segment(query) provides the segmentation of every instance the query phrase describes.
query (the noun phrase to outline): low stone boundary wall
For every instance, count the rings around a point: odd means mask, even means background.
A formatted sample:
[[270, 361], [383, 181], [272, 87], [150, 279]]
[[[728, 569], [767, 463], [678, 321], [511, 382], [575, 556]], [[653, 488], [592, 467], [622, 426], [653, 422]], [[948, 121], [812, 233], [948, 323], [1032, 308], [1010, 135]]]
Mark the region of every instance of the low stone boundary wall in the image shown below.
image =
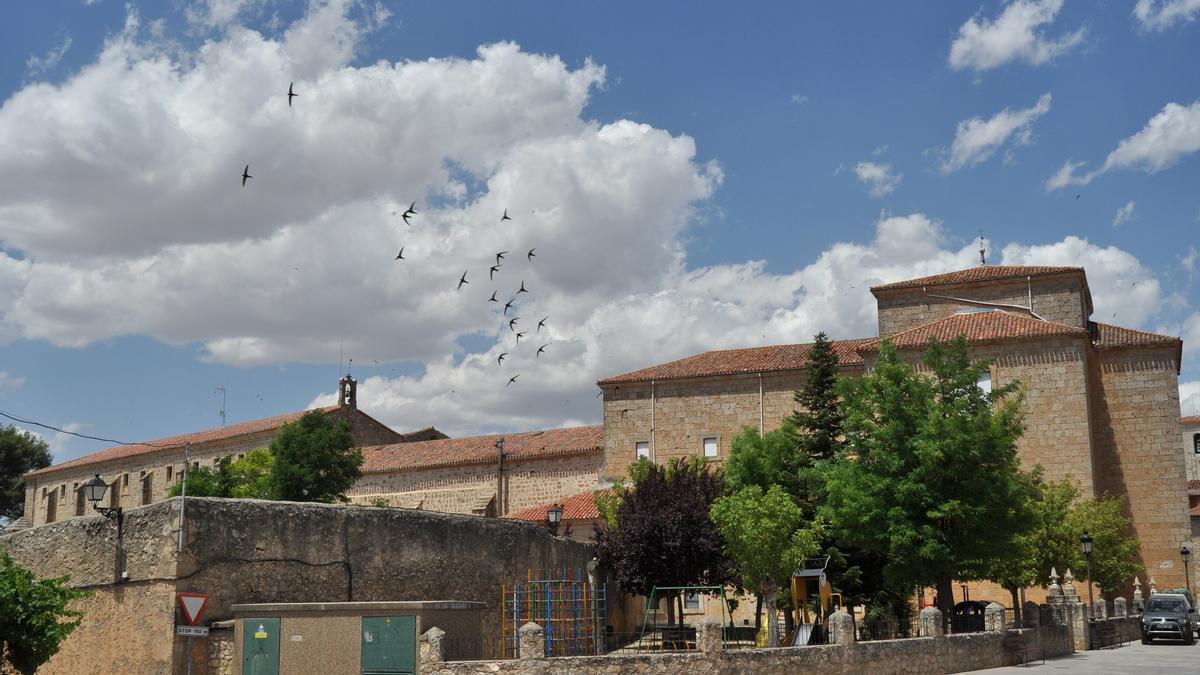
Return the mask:
[[688, 653], [545, 658], [543, 628], [529, 623], [520, 629], [521, 659], [498, 661], [478, 661], [447, 663], [443, 659], [442, 631], [434, 627], [419, 638], [419, 675], [480, 675], [496, 673], [539, 675], [567, 672], [577, 675], [640, 675], [644, 673], [674, 673], [729, 674], [751, 672], [778, 675], [806, 672], [870, 673], [874, 675], [941, 675], [1016, 664], [1018, 658], [1005, 652], [1002, 643], [1007, 632], [1018, 632], [1026, 636], [1029, 659], [1051, 658], [1073, 652], [1073, 644], [1067, 625], [1040, 626], [1011, 631], [1004, 628], [1003, 609], [996, 605], [989, 607], [990, 631], [946, 636], [941, 635], [940, 611], [926, 609], [921, 616], [935, 626], [933, 637], [855, 643], [853, 630], [839, 626], [839, 621], [850, 627], [850, 616], [840, 612], [831, 617], [830, 632], [840, 644], [818, 646], [723, 650], [720, 624], [707, 618], [697, 625], [697, 651]]

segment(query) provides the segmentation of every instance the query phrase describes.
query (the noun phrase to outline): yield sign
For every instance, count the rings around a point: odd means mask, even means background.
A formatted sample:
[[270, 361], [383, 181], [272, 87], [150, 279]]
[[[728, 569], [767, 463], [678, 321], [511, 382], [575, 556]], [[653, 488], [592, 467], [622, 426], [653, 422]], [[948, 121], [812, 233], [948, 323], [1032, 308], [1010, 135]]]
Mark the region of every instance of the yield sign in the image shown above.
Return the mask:
[[207, 595], [195, 593], [182, 593], [177, 593], [177, 599], [189, 624], [194, 625], [197, 623], [208, 599]]

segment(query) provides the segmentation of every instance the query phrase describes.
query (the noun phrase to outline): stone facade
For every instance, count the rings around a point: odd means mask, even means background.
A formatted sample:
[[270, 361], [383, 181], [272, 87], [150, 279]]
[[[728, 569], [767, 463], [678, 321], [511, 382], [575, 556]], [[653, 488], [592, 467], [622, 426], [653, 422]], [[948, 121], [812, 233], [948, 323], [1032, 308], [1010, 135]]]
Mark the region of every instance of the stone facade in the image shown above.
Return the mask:
[[1183, 451], [1186, 469], [1186, 480], [1191, 481], [1200, 480], [1200, 415], [1183, 417], [1181, 421]]
[[1087, 328], [1087, 318], [1091, 313], [1090, 298], [1080, 270], [1047, 275], [993, 281], [947, 284], [890, 290], [872, 289], [878, 301], [879, 336], [888, 336], [942, 319], [963, 311], [975, 310], [985, 306], [995, 306], [1018, 311], [1056, 323]]
[[[238, 433], [239, 425], [171, 439], [149, 442], [154, 445], [171, 446], [160, 450], [152, 446], [136, 446], [125, 452], [102, 451], [86, 457], [31, 473], [26, 478], [25, 520], [31, 526], [94, 513], [84, 496], [82, 486], [98, 473], [110, 486], [104, 506], [135, 507], [163, 501], [172, 485], [182, 480], [185, 445], [190, 437], [196, 439], [187, 448], [189, 460], [193, 468], [214, 466], [222, 456], [238, 458], [255, 449], [268, 446], [281, 425], [299, 418], [302, 412], [273, 418], [246, 423], [251, 429], [245, 433]], [[365, 446], [421, 440], [431, 436], [445, 437], [434, 429], [407, 435], [400, 434], [355, 408], [343, 405], [323, 409], [331, 417], [348, 422], [356, 443]]]

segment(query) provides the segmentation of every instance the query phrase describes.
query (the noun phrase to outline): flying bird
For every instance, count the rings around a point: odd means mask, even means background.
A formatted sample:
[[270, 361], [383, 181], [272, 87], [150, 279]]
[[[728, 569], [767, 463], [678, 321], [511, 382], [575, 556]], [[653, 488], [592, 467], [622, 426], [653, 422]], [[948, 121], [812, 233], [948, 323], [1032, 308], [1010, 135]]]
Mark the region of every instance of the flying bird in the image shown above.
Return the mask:
[[521, 283], [520, 288], [517, 292], [517, 294], [519, 294], [523, 292], [527, 293], [528, 291], [525, 289], [524, 284], [522, 279]]
[[411, 226], [409, 219], [412, 215], [417, 215], [418, 212], [415, 211], [415, 202], [413, 202], [408, 209], [405, 210], [401, 215], [401, 216], [405, 223]]
[[489, 267], [489, 278], [494, 280], [494, 273], [499, 270], [501, 266], [499, 264]]
[[496, 297], [498, 291], [493, 291], [493, 293], [489, 300], [489, 302], [497, 302], [498, 304], [498, 300]]
[[535, 358], [540, 357], [540, 354], [545, 350], [548, 345], [549, 344], [544, 344], [538, 349], [535, 355]]
[[540, 334], [540, 329], [544, 326], [545, 322], [549, 317], [547, 316], [538, 322], [537, 327], [537, 332], [534, 334]]
[[503, 251], [496, 254], [496, 264], [499, 265], [504, 256], [504, 255], [508, 253], [508, 251]]
[[534, 256], [535, 258], [536, 256], [537, 255], [533, 252], [536, 251], [536, 248], [531, 248], [528, 253], [527, 258], [530, 262]]
[[517, 333], [516, 334], [516, 344], [519, 345], [519, 342], [522, 337], [526, 335], [526, 333], [524, 332], [519, 332]]
[[1079, 200], [1081, 197], [1081, 195], [1079, 194], [1076, 195], [1076, 200]]
[[504, 316], [507, 316], [507, 312], [513, 305], [514, 304], [512, 299], [511, 299], [505, 303], [504, 308]]
[[464, 273], [461, 277], [455, 290], [460, 290], [462, 285], [470, 283], [466, 280], [467, 272], [468, 271], [464, 271]]
[[517, 322], [518, 324], [519, 317], [515, 317], [509, 321], [509, 323], [510, 331], [514, 331], [515, 333], [515, 329], [514, 327]]
[[246, 183], [247, 179], [254, 178], [248, 172], [248, 163], [244, 169], [242, 176], [242, 186], [244, 187]]
[[507, 385], [506, 383], [506, 387], [516, 382], [516, 381], [520, 374], [518, 373], [519, 374], [515, 375], [509, 379]]
[[403, 256], [403, 252], [405, 247], [402, 246], [398, 253], [398, 254], [395, 259], [397, 261], [407, 259]]
[[501, 219], [501, 223], [502, 222], [506, 220], [512, 220], [510, 219], [512, 218], [507, 215], [507, 209], [505, 209]]
[[498, 365], [500, 365], [504, 359], [507, 354], [508, 353], [501, 353], [498, 357], [497, 361]]
[[289, 83], [289, 89], [287, 93], [289, 107], [293, 106], [292, 105], [292, 99], [298, 95], [294, 94], [293, 89], [294, 82]]

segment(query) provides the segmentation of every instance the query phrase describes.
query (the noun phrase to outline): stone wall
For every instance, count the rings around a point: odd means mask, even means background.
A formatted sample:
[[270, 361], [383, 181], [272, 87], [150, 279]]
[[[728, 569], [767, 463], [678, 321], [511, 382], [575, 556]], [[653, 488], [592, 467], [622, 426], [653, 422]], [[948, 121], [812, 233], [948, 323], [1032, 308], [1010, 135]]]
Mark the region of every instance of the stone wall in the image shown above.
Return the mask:
[[[187, 543], [181, 555], [175, 551], [180, 498], [126, 511], [124, 545], [128, 582], [116, 585], [116, 524], [99, 516], [82, 517], [27, 529], [0, 537], [0, 546], [40, 577], [71, 574], [71, 585], [92, 590], [94, 595], [76, 604], [86, 612], [84, 621], [41, 673], [113, 672], [128, 673], [179, 672], [184, 664], [183, 639], [173, 637], [176, 592], [191, 591], [210, 595], [203, 623], [231, 619], [234, 603], [421, 600], [466, 600], [487, 603], [483, 618], [484, 636], [498, 635], [501, 616], [501, 587], [525, 579], [527, 569], [584, 569], [593, 556], [593, 546], [553, 537], [537, 524], [400, 509], [377, 509], [352, 506], [196, 498], [187, 499]], [[205, 645], [195, 645], [198, 660], [203, 660]], [[619, 593], [609, 597], [619, 615]]]
[[[364, 475], [347, 494], [356, 503], [371, 504], [378, 499], [385, 499], [390, 505], [449, 513], [478, 514], [495, 498], [497, 489], [496, 461], [472, 464], [424, 468]], [[506, 459], [502, 500], [496, 500], [495, 511], [500, 515], [593, 489], [598, 486], [604, 467], [604, 457], [601, 449], [571, 456], [549, 456], [540, 458]]]
[[1092, 429], [1097, 471], [1097, 494], [1127, 495], [1135, 534], [1141, 544], [1141, 558], [1147, 576], [1154, 576], [1160, 588], [1182, 587], [1185, 577], [1178, 551], [1181, 544], [1192, 539], [1186, 485], [1185, 463], [1179, 447], [1180, 429], [1176, 351], [1173, 346], [1156, 348], [1097, 350], [1089, 384], [1092, 401]]
[[[1010, 305], [1021, 308], [1029, 308], [1031, 292], [1033, 311], [1045, 320], [1085, 328], [1087, 312], [1083, 295], [1081, 273], [1070, 272], [1062, 275], [1034, 277], [1030, 283], [1023, 279], [984, 283], [977, 282], [956, 286], [952, 285], [929, 287], [927, 293], [920, 288], [876, 291], [880, 336], [887, 336], [945, 318], [961, 311], [981, 309], [980, 305], [933, 297], [937, 295]], [[1006, 310], [1019, 311], [1011, 306]]]
[[[674, 457], [703, 456], [704, 438], [717, 438], [718, 456], [711, 460], [719, 463], [729, 456], [732, 437], [747, 425], [768, 432], [778, 427], [784, 418], [795, 409], [794, 392], [807, 381], [804, 370], [671, 380], [653, 383], [626, 383], [606, 386], [604, 390], [604, 417], [605, 475], [609, 477], [625, 476], [627, 467], [636, 459], [636, 442], [649, 442], [650, 457], [662, 465]], [[842, 367], [841, 374], [848, 376], [861, 374], [861, 367]]]

